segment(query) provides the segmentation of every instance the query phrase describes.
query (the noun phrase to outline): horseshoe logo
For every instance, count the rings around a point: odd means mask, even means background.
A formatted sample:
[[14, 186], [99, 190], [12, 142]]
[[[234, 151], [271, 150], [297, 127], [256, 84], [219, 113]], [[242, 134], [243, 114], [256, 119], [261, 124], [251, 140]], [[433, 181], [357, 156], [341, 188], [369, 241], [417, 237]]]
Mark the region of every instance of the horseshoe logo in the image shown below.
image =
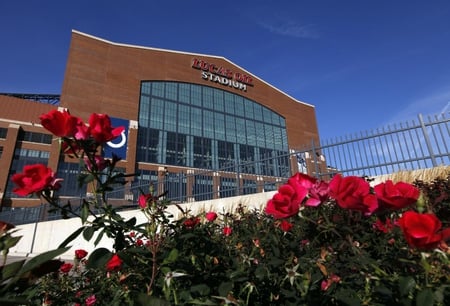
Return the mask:
[[122, 131], [121, 134], [121, 140], [120, 142], [116, 144], [111, 141], [107, 142], [108, 146], [115, 149], [123, 147], [126, 143], [126, 138], [125, 131]]

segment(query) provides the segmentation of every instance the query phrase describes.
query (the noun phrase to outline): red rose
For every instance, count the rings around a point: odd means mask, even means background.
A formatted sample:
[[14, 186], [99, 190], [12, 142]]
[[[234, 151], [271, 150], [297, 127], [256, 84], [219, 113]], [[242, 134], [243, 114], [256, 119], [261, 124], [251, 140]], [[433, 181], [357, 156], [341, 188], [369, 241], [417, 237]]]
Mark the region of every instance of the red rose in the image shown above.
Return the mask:
[[95, 295], [92, 295], [88, 297], [85, 300], [85, 302], [86, 306], [91, 306], [95, 304], [96, 303], [96, 299]]
[[327, 291], [333, 282], [332, 283], [331, 279], [326, 279], [328, 280], [322, 280], [321, 285], [321, 290], [323, 291]]
[[42, 164], [25, 165], [22, 173], [18, 173], [13, 175], [12, 180], [18, 187], [14, 188], [13, 192], [21, 196], [24, 196], [40, 192], [48, 188], [51, 189], [56, 190], [60, 187], [59, 183], [60, 179], [55, 179], [54, 174], [52, 170], [46, 166]]
[[188, 219], [187, 218], [184, 222], [184, 226], [188, 229], [192, 229], [193, 228], [200, 223], [200, 218], [196, 217], [192, 217]]
[[370, 215], [378, 208], [378, 204], [376, 196], [370, 193], [370, 188], [369, 183], [362, 178], [354, 176], [349, 176], [344, 178], [338, 174], [329, 182], [330, 196], [333, 197], [341, 208], [362, 211], [366, 215]]
[[293, 225], [293, 224], [285, 220], [282, 220], [280, 224], [280, 228], [283, 230], [281, 231], [288, 232], [292, 229]]
[[140, 194], [138, 198], [138, 204], [141, 209], [143, 209], [147, 208], [148, 204], [153, 198], [154, 197], [150, 194]]
[[205, 214], [205, 218], [209, 221], [212, 222], [216, 220], [217, 218], [217, 213], [213, 212], [209, 212]]
[[114, 254], [111, 259], [107, 262], [106, 266], [106, 270], [109, 271], [116, 271], [120, 270], [123, 262], [117, 254]]
[[64, 273], [66, 273], [70, 272], [73, 267], [73, 264], [69, 263], [65, 263], [60, 266], [60, 271]]
[[[285, 218], [290, 217], [298, 213], [300, 206], [301, 200], [300, 202], [301, 195], [304, 195], [303, 198], [306, 196], [307, 190], [299, 196], [295, 189], [291, 185], [287, 184], [280, 187], [278, 191], [271, 200], [269, 200], [265, 209], [265, 212], [270, 215], [277, 219]], [[300, 189], [302, 187], [296, 186]]]
[[61, 111], [55, 110], [51, 110], [49, 113], [41, 115], [40, 118], [42, 126], [48, 130], [56, 136], [61, 137], [74, 137], [77, 139], [85, 139], [86, 137], [87, 128], [81, 119], [77, 117], [71, 116], [69, 112], [65, 110]]
[[76, 250], [75, 251], [75, 255], [76, 259], [80, 260], [86, 257], [88, 253], [88, 252], [83, 249], [78, 249]]
[[374, 190], [379, 202], [379, 205], [392, 209], [401, 209], [406, 207], [412, 204], [416, 203], [420, 195], [420, 190], [410, 184], [402, 182], [399, 182], [395, 184], [390, 180], [389, 180], [384, 183], [380, 183], [374, 187]]
[[398, 221], [398, 224], [402, 230], [405, 238], [410, 247], [414, 247], [419, 249], [428, 250], [436, 248], [440, 242], [449, 238], [450, 238], [450, 228], [440, 231], [442, 225], [440, 220], [433, 214], [420, 214], [414, 211], [406, 211]]
[[226, 236], [230, 236], [232, 233], [232, 228], [228, 226], [225, 226], [223, 229], [223, 234]]
[[311, 206], [315, 207], [328, 200], [329, 196], [329, 184], [323, 181], [316, 181], [309, 189], [309, 196], [305, 203], [305, 206]]
[[288, 179], [288, 184], [294, 185], [298, 185], [303, 187], [307, 189], [311, 188], [317, 181], [317, 179], [308, 175], [301, 173], [298, 172]]
[[111, 127], [111, 121], [108, 115], [104, 114], [100, 114], [92, 113], [89, 119], [89, 134], [94, 138], [97, 143], [105, 143], [114, 139], [120, 135], [124, 130], [124, 126], [115, 128]]

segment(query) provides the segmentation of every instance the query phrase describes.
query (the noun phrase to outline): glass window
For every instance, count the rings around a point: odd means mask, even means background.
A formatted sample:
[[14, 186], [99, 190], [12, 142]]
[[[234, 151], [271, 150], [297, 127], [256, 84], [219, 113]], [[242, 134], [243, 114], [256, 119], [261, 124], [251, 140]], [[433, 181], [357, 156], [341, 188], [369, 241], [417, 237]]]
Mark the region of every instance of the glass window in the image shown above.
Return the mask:
[[185, 103], [189, 104], [190, 102], [190, 85], [188, 84], [179, 83], [179, 101]]
[[226, 112], [230, 114], [235, 114], [235, 103], [234, 98], [235, 96], [230, 93], [226, 92], [224, 92], [224, 102], [225, 112]]
[[213, 101], [214, 103], [213, 96], [213, 92], [212, 88], [206, 87], [204, 87], [203, 90], [203, 107], [207, 108], [208, 109], [214, 109], [214, 108]]
[[214, 117], [214, 113], [211, 111], [204, 110], [203, 113], [204, 120], [203, 131], [204, 132], [203, 136], [207, 138], [214, 138], [214, 132], [215, 126]]
[[18, 136], [18, 140], [20, 141], [24, 141], [38, 143], [51, 144], [52, 139], [52, 135], [48, 134], [40, 133], [36, 132], [32, 132], [20, 130]]
[[236, 180], [235, 178], [225, 177], [221, 177], [220, 180], [220, 185], [219, 189], [220, 195], [221, 198], [226, 197], [231, 197], [237, 195], [238, 195], [237, 190], [237, 185]]
[[177, 104], [172, 102], [167, 101], [165, 102], [164, 117], [164, 126], [165, 130], [175, 132], [177, 129]]
[[164, 87], [165, 83], [163, 82], [152, 82], [152, 93], [151, 91], [152, 96], [161, 97], [163, 98], [164, 96]]
[[214, 94], [214, 108], [216, 111], [223, 112], [225, 111], [224, 101], [224, 97], [223, 92], [222, 90], [215, 89], [213, 90]]
[[257, 141], [257, 137], [255, 127], [255, 122], [251, 120], [246, 120], [246, 128], [247, 144], [255, 146], [260, 144]]
[[191, 123], [190, 121], [191, 127], [191, 134], [197, 136], [202, 136], [203, 134], [203, 121], [202, 110], [197, 108], [192, 108], [191, 111]]
[[241, 144], [245, 144], [246, 142], [246, 137], [245, 120], [242, 118], [236, 118], [236, 121], [237, 143]]
[[253, 106], [255, 103], [249, 100], [245, 99], [245, 105], [244, 103], [245, 111], [245, 115], [247, 118], [254, 119], [254, 110]]
[[225, 116], [226, 122], [226, 127], [225, 125], [226, 131], [225, 129], [226, 136], [226, 140], [234, 143], [237, 141], [236, 130], [236, 121], [235, 123], [236, 118], [233, 116], [227, 115]]
[[139, 108], [139, 118], [140, 126], [147, 127], [149, 127], [149, 119], [150, 111], [149, 113], [150, 105], [150, 97], [146, 96], [141, 96], [141, 102]]
[[6, 128], [2, 128], [1, 126], [0, 131], [0, 138], [5, 139], [6, 139], [8, 129]]
[[255, 105], [254, 103], [254, 110], [255, 120], [262, 121], [263, 121], [262, 108], [262, 106], [261, 105], [256, 103]]
[[184, 133], [189, 134], [190, 130], [190, 108], [189, 106], [180, 104], [179, 106], [178, 104], [178, 131]]
[[58, 166], [57, 177], [62, 178], [64, 183], [61, 185], [61, 189], [57, 192], [66, 196], [83, 197], [86, 195], [87, 187], [87, 183], [80, 187], [78, 183], [78, 176], [83, 171], [79, 163], [72, 163], [61, 161]]
[[142, 94], [147, 94], [148, 96], [151, 92], [151, 83], [147, 82], [143, 82], [141, 85], [141, 90]]
[[238, 96], [236, 96], [235, 99], [235, 114], [241, 116], [245, 114], [244, 111], [244, 101], [242, 97]]
[[201, 86], [197, 85], [191, 85], [191, 104], [196, 105], [201, 107], [202, 105], [202, 101]]
[[[163, 129], [163, 125], [164, 119], [163, 114], [164, 116], [164, 100], [153, 98], [151, 100], [151, 106], [149, 110], [150, 120], [150, 124], [149, 124], [151, 128], [162, 129]], [[139, 124], [140, 126], [140, 121]]]
[[283, 172], [274, 166], [259, 163], [256, 167], [254, 162], [273, 150], [288, 153], [285, 121], [283, 117], [258, 103], [224, 90], [195, 84], [157, 81], [142, 82], [139, 119], [139, 125], [136, 157], [139, 162], [160, 163], [198, 168], [215, 169], [227, 167], [236, 168], [236, 162], [248, 162], [241, 171], [252, 174]]
[[178, 94], [177, 83], [173, 83], [175, 82], [171, 83], [166, 83], [165, 90], [165, 95], [166, 99], [168, 99], [176, 101], [177, 99]]
[[198, 201], [208, 200], [211, 199], [211, 195], [213, 190], [213, 180], [212, 176], [206, 175], [197, 175], [193, 178], [195, 178], [195, 182], [193, 188], [193, 193], [195, 196], [195, 200]]
[[221, 113], [215, 113], [214, 116], [214, 123], [215, 139], [218, 140], [225, 140], [225, 115]]

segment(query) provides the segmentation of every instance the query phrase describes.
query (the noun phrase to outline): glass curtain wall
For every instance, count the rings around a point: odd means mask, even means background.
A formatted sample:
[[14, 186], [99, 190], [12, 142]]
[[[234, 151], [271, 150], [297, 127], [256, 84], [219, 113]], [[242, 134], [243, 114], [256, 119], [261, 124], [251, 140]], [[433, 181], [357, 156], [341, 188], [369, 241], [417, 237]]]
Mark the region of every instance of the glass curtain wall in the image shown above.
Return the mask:
[[276, 157], [287, 155], [288, 149], [285, 118], [260, 104], [233, 93], [210, 87], [187, 83], [171, 82], [147, 81], [141, 83], [141, 88], [137, 158], [138, 162], [144, 162], [213, 170], [237, 171], [236, 166], [240, 163], [240, 172], [249, 174], [275, 176], [283, 176], [289, 169], [288, 161]]

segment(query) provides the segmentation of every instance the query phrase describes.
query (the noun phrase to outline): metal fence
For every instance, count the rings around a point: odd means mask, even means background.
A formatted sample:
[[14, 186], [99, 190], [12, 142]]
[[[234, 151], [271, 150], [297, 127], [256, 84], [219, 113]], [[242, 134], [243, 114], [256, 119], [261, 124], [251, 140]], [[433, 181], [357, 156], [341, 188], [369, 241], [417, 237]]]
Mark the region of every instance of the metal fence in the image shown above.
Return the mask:
[[[137, 208], [137, 200], [141, 190], [147, 192], [151, 183], [156, 191], [160, 192], [167, 191], [166, 199], [173, 202], [179, 203], [206, 200], [274, 190], [292, 174], [292, 168], [319, 178], [328, 178], [337, 173], [348, 175], [367, 176], [371, 177], [395, 172], [403, 170], [412, 170], [436, 167], [440, 165], [450, 165], [450, 130], [449, 125], [450, 119], [449, 112], [437, 115], [424, 117], [419, 115], [416, 121], [397, 124], [368, 132], [362, 132], [358, 135], [338, 138], [317, 144], [312, 141], [308, 148], [298, 150], [294, 150], [285, 156], [276, 156], [278, 166], [283, 161], [283, 173], [277, 177], [263, 176], [250, 173], [249, 169], [256, 169], [276, 163], [267, 159], [251, 163], [237, 164], [228, 169], [212, 170], [191, 170], [185, 173], [169, 173], [161, 180], [156, 175], [146, 183], [139, 182], [126, 188], [120, 188], [107, 194], [108, 200], [125, 209]], [[16, 224], [28, 223], [61, 218], [61, 214], [55, 213], [51, 214], [47, 213], [48, 206], [44, 204], [38, 207], [30, 208], [14, 208], [8, 211], [0, 211], [0, 220]], [[63, 198], [62, 202], [70, 200], [75, 207], [81, 204], [82, 198]], [[189, 185], [190, 192], [186, 191]]]
[[[296, 155], [307, 156], [313, 159], [314, 175], [318, 177], [328, 176], [334, 173], [340, 173], [344, 175], [375, 176], [406, 170], [412, 170], [436, 167], [442, 165], [450, 165], [450, 130], [449, 126], [450, 118], [450, 112], [437, 115], [429, 116], [418, 115], [417, 120], [393, 125], [371, 131], [365, 131], [353, 136], [341, 137], [330, 140], [317, 145], [313, 141], [310, 148], [298, 151]], [[325, 160], [327, 166], [325, 170], [318, 167], [321, 160]]]

